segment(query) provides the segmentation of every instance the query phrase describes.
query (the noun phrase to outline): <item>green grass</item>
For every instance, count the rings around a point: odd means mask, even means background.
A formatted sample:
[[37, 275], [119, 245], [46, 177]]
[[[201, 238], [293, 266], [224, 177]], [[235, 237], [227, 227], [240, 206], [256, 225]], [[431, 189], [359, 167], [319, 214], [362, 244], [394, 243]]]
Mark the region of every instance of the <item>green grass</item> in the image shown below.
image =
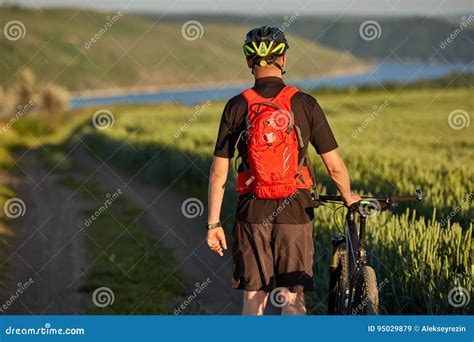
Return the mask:
[[[473, 113], [470, 88], [444, 90], [440, 89], [404, 90], [393, 96], [385, 90], [351, 94], [323, 94], [317, 98], [327, 114], [339, 143], [341, 152], [351, 172], [354, 190], [364, 194], [381, 194], [414, 193], [415, 188], [421, 187], [425, 195], [425, 202], [399, 208], [394, 214], [386, 213], [370, 220], [368, 229], [369, 259], [381, 279], [388, 278], [388, 286], [383, 289], [382, 305], [384, 311], [393, 314], [443, 314], [472, 312], [472, 306], [455, 309], [448, 304], [447, 295], [452, 287], [461, 286], [472, 292], [472, 226], [469, 219], [473, 213], [473, 207], [462, 201], [472, 188], [474, 162], [470, 156], [474, 142], [471, 127], [460, 130], [452, 130], [448, 124], [448, 114], [457, 108]], [[223, 103], [212, 103], [181, 135], [174, 134], [195, 114], [196, 108], [170, 105], [131, 107], [115, 110], [115, 126], [101, 132], [88, 125], [78, 135], [94, 150], [118, 166], [140, 172], [140, 176], [148, 182], [161, 182], [205, 199], [208, 172]], [[335, 232], [331, 210], [318, 209], [315, 227], [315, 241], [317, 256], [315, 270], [318, 291], [312, 296], [311, 305], [320, 313], [324, 311], [330, 238]], [[313, 158], [321, 191], [332, 193], [336, 192], [314, 152]], [[371, 116], [375, 106], [379, 106], [387, 102], [384, 110], [355, 138], [351, 133]], [[231, 214], [236, 196], [233, 192], [234, 179], [230, 180], [225, 202], [225, 212]], [[440, 221], [461, 204], [460, 209], [448, 227], [440, 227]]]
[[[250, 24], [240, 25], [204, 24], [204, 33], [201, 39], [190, 41], [183, 38], [181, 29], [184, 22], [165, 23], [145, 17], [124, 14], [87, 50], [84, 45], [105, 26], [107, 16], [112, 17], [117, 13], [103, 13], [90, 10], [85, 11], [49, 9], [36, 10], [19, 8], [1, 7], [0, 14], [0, 22], [6, 23], [12, 20], [19, 20], [26, 26], [26, 33], [23, 39], [15, 41], [0, 38], [0, 49], [2, 53], [2, 63], [0, 63], [0, 85], [5, 86], [10, 83], [18, 69], [27, 64], [36, 74], [40, 83], [48, 83], [52, 81], [73, 90], [103, 89], [133, 87], [150, 87], [170, 86], [181, 84], [200, 86], [217, 82], [248, 82], [252, 79], [242, 54], [242, 43], [246, 32], [251, 28]], [[306, 39], [290, 35], [291, 47], [289, 51], [288, 69], [294, 78], [305, 78], [330, 72], [346, 70], [368, 64], [361, 60], [357, 61], [349, 54], [317, 45]], [[34, 52], [36, 58], [31, 58]]]
[[[88, 239], [88, 260], [91, 264], [85, 275], [86, 280], [81, 290], [90, 295], [99, 287], [108, 287], [113, 291], [115, 299], [114, 304], [103, 308], [91, 305], [87, 311], [91, 314], [170, 314], [173, 308], [171, 306], [177, 299], [185, 295], [182, 275], [175, 271], [176, 264], [171, 252], [165, 248], [147, 231], [134, 222], [144, 209], [122, 197], [118, 197], [86, 230]], [[85, 213], [84, 217], [90, 217], [104, 202], [107, 198], [105, 192], [91, 181], [81, 187], [82, 192], [85, 198], [91, 205], [91, 209]], [[74, 179], [67, 176], [63, 179], [64, 183], [77, 187], [82, 184], [82, 180]]]
[[[6, 276], [5, 271], [6, 261], [9, 256], [11, 237], [13, 232], [9, 226], [10, 218], [6, 217], [4, 209], [5, 202], [9, 199], [15, 197], [15, 192], [12, 190], [10, 182], [6, 174], [7, 172], [14, 173], [18, 171], [15, 162], [15, 152], [18, 142], [22, 141], [23, 137], [14, 130], [11, 129], [0, 135], [0, 179], [2, 180], [0, 184], [0, 283], [2, 283]], [[5, 122], [0, 121], [0, 128], [3, 128]]]

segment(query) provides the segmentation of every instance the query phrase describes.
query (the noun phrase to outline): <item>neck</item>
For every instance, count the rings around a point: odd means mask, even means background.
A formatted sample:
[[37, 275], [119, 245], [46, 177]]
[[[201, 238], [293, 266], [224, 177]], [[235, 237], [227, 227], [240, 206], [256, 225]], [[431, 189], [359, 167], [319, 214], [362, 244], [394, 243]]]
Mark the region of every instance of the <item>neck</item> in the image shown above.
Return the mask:
[[277, 77], [281, 78], [282, 76], [282, 71], [278, 68], [273, 65], [268, 65], [270, 66], [262, 67], [256, 66], [253, 68], [253, 72], [255, 80], [266, 77]]

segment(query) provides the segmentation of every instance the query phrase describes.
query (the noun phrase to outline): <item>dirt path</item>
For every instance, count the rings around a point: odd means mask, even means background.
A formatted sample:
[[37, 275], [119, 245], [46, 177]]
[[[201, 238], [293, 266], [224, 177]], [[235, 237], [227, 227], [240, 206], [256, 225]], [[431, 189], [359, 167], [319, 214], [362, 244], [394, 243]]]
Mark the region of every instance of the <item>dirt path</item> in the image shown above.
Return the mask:
[[91, 169], [96, 180], [105, 191], [113, 192], [120, 188], [126, 197], [147, 210], [138, 218], [140, 226], [148, 230], [165, 246], [173, 251], [174, 256], [177, 261], [176, 270], [186, 275], [191, 281], [186, 290], [190, 297], [196, 290], [195, 284], [207, 282], [208, 286], [202, 291], [191, 302], [181, 313], [186, 314], [202, 314], [223, 315], [240, 314], [241, 308], [241, 293], [230, 288], [230, 283], [232, 268], [231, 253], [227, 252], [224, 257], [220, 257], [210, 252], [205, 241], [205, 231], [206, 215], [204, 211], [198, 216], [194, 218], [187, 218], [182, 211], [182, 205], [189, 197], [175, 192], [168, 188], [147, 185], [140, 181], [132, 175], [111, 168], [96, 157], [82, 150], [75, 153], [71, 156], [82, 165]]
[[14, 238], [12, 243], [10, 256], [7, 261], [7, 273], [10, 278], [6, 280], [2, 293], [1, 303], [7, 304], [8, 308], [4, 313], [9, 314], [83, 314], [84, 302], [84, 296], [79, 291], [80, 283], [72, 281], [81, 273], [85, 264], [85, 257], [82, 247], [83, 235], [78, 221], [84, 205], [79, 196], [71, 197], [73, 191], [58, 184], [56, 175], [50, 174], [31, 151], [24, 154], [21, 159], [21, 168], [26, 172], [24, 176], [12, 176], [13, 186], [17, 195], [25, 204], [26, 210], [24, 216], [12, 220]]

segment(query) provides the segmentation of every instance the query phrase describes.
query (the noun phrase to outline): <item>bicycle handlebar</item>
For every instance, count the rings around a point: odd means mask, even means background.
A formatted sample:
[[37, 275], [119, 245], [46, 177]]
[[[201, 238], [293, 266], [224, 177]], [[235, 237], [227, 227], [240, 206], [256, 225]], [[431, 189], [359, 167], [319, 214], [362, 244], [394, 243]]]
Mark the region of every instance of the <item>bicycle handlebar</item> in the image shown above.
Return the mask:
[[[360, 206], [361, 202], [363, 204], [364, 200], [369, 201], [375, 202], [380, 204], [387, 208], [395, 205], [401, 202], [410, 202], [421, 201], [423, 197], [421, 189], [416, 189], [416, 195], [406, 195], [386, 196], [382, 197], [378, 196], [362, 196], [362, 201], [355, 203], [350, 207], [353, 209]], [[314, 207], [319, 207], [321, 204], [329, 202], [344, 202], [343, 197], [336, 195], [320, 195], [319, 198], [313, 201]]]

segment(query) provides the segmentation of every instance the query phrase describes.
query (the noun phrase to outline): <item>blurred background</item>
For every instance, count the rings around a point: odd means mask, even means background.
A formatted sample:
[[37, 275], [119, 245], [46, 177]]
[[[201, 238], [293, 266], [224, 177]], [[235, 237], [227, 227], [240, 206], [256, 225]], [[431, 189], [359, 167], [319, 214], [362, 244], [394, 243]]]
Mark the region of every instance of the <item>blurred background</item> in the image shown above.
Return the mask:
[[[377, 271], [382, 314], [472, 314], [472, 253], [473, 133], [470, 121], [474, 105], [472, 97], [473, 72], [474, 9], [471, 1], [346, 0], [328, 1], [153, 1], [136, 0], [110, 1], [2, 0], [0, 4], [0, 314], [240, 314], [240, 293], [230, 289], [231, 252], [221, 258], [210, 253], [205, 242], [205, 232], [208, 173], [220, 118], [226, 100], [254, 83], [241, 49], [246, 32], [255, 26], [272, 25], [284, 31], [289, 41], [286, 81], [315, 96], [326, 114], [351, 173], [354, 190], [366, 195], [408, 194], [421, 187], [426, 197], [422, 203], [403, 206], [370, 218], [368, 230], [369, 262]], [[306, 298], [310, 315], [323, 315], [326, 311], [330, 241], [343, 214], [338, 208], [319, 208], [315, 220], [315, 279], [318, 289]], [[236, 200], [234, 171], [228, 183], [222, 217], [230, 241]], [[320, 193], [336, 192], [316, 154], [312, 151]]]

